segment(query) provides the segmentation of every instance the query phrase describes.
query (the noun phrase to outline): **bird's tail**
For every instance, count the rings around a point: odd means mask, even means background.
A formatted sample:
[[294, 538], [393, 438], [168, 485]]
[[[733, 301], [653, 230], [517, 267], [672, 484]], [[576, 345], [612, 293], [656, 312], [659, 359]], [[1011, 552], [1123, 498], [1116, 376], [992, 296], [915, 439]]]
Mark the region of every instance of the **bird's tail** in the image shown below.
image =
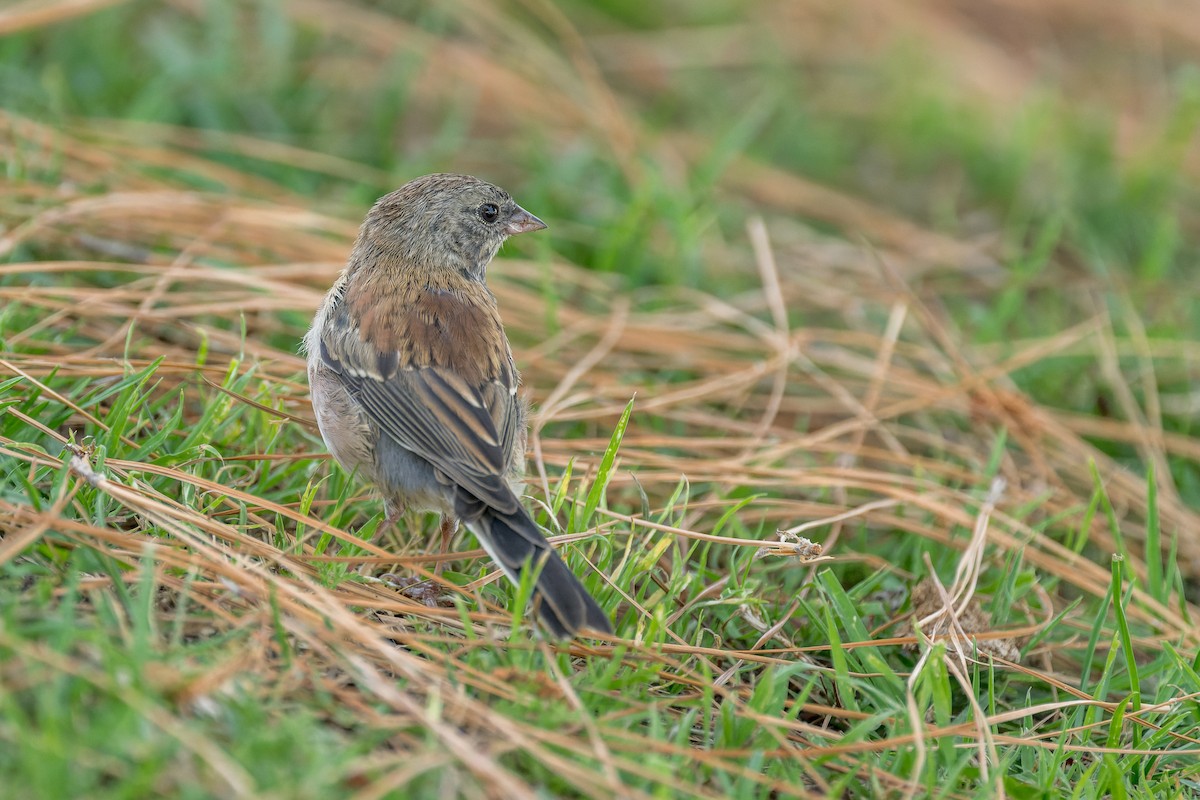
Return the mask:
[[530, 515], [517, 503], [514, 512], [508, 513], [475, 503], [464, 503], [458, 509], [461, 520], [476, 536], [485, 550], [514, 582], [518, 582], [524, 569], [531, 565], [534, 570], [540, 569], [534, 588], [534, 603], [544, 624], [557, 639], [572, 638], [585, 628], [601, 633], [613, 633], [609, 618], [579, 580], [569, 569], [542, 534]]

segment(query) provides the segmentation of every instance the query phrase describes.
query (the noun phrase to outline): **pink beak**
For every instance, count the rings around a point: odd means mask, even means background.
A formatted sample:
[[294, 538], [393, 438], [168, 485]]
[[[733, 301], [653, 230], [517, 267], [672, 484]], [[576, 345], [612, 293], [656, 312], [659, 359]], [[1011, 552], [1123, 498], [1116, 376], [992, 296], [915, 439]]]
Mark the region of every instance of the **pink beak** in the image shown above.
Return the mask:
[[548, 227], [544, 222], [519, 206], [509, 218], [504, 228], [504, 234], [513, 235], [541, 230]]

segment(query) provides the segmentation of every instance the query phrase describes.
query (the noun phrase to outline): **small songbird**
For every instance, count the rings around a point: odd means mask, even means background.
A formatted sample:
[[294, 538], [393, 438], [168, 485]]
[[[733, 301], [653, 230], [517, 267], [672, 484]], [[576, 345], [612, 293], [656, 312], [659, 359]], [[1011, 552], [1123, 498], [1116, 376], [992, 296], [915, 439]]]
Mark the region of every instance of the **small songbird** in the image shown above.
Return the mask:
[[525, 457], [526, 406], [518, 394], [519, 378], [495, 299], [484, 280], [487, 266], [508, 236], [544, 229], [547, 225], [515, 203], [506, 191], [471, 176], [437, 173], [418, 178], [379, 199], [365, 218], [347, 265], [323, 301], [304, 340], [313, 407], [323, 439], [339, 464], [373, 482], [383, 494], [388, 523], [395, 522], [405, 509], [440, 512], [444, 547], [461, 519], [507, 576], [516, 582], [525, 568], [539, 570], [533, 600], [546, 627], [556, 638], [570, 638], [586, 627], [605, 634], [613, 630], [606, 614], [555, 552], [519, 500]]

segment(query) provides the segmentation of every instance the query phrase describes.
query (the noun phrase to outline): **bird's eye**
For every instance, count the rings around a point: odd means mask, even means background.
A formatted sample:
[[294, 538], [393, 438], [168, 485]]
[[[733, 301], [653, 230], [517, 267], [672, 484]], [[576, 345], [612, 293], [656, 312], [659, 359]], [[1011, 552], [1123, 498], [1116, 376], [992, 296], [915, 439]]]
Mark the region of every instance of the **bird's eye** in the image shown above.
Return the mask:
[[495, 204], [491, 203], [484, 203], [478, 208], [478, 213], [482, 220], [488, 223], [493, 223], [498, 219], [500, 211], [499, 207]]

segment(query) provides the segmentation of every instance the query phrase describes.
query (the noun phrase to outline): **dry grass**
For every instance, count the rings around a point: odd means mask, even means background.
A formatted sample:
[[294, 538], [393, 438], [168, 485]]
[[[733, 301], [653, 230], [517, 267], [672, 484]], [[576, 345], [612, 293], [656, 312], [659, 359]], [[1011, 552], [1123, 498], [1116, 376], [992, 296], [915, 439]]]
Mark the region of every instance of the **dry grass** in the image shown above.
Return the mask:
[[[1200, 439], [1165, 429], [1156, 374], [1184, 375], [1200, 356], [1200, 343], [1149, 338], [1102, 298], [1107, 286], [1079, 279], [1077, 322], [1063, 331], [1001, 346], [971, 344], [947, 310], [947, 286], [960, 297], [987, 297], [1004, 278], [997, 238], [958, 239], [774, 165], [737, 160], [720, 183], [732, 201], [756, 209], [741, 239], [712, 246], [714, 274], [757, 275], [761, 288], [733, 295], [678, 289], [623, 290], [618, 282], [561, 260], [502, 259], [491, 275], [535, 407], [530, 493], [537, 502], [554, 496], [572, 459], [574, 488], [594, 481], [610, 434], [631, 396], [637, 397], [606, 499], [590, 529], [560, 537], [581, 556], [613, 552], [606, 598], [622, 637], [570, 646], [569, 662], [517, 632], [479, 580], [459, 589], [474, 611], [421, 606], [369, 575], [430, 566], [417, 543], [402, 553], [321, 520], [340, 500], [324, 487], [311, 507], [253, 492], [259, 469], [320, 458], [295, 343], [349, 249], [361, 208], [325, 207], [219, 161], [233, 153], [358, 182], [390, 179], [360, 165], [242, 136], [86, 119], [64, 129], [0, 111], [0, 148], [27, 176], [0, 186], [0, 303], [36, 312], [37, 325], [3, 332], [0, 410], [62, 451], [0, 437], [0, 449], [46, 497], [45, 508], [0, 497], [0, 563], [29, 558], [47, 536], [63, 549], [90, 548], [126, 565], [125, 580], [152, 589], [160, 620], [181, 619], [189, 637], [238, 639], [219, 661], [141, 676], [174, 705], [152, 706], [83, 654], [17, 640], [0, 627], [0, 644], [18, 657], [0, 669], [0, 684], [31, 685], [30, 666], [75, 676], [125, 699], [196, 758], [224, 795], [259, 796], [255, 778], [216, 742], [185, 722], [239, 691], [263, 698], [329, 696], [382, 742], [368, 757], [341, 766], [348, 797], [383, 798], [425, 773], [447, 772], [463, 797], [531, 797], [537, 784], [514, 753], [544, 765], [579, 797], [649, 797], [672, 783], [646, 758], [690, 759], [782, 796], [824, 793], [833, 775], [853, 773], [896, 795], [918, 792], [917, 780], [879, 768], [863, 754], [924, 749], [946, 739], [979, 747], [980, 783], [997, 787], [996, 753], [1014, 745], [1098, 752], [1093, 728], [1012, 737], [1010, 723], [1049, 724], [1083, 702], [1110, 719], [1120, 700], [1087, 693], [1081, 653], [1108, 657], [1114, 626], [1089, 645], [1090, 612], [1112, 603], [1109, 553], [1122, 553], [1132, 577], [1123, 611], [1147, 648], [1160, 639], [1194, 651], [1198, 608], [1174, 589], [1150, 589], [1142, 549], [1149, 528], [1178, 533], [1178, 567], [1190, 582], [1200, 578], [1200, 516], [1172, 479], [1172, 461], [1200, 461]], [[754, 20], [713, 29], [580, 37], [549, 3], [523, 4], [550, 37], [536, 36], [489, 3], [459, 20], [468, 35], [444, 40], [377, 12], [304, 0], [288, 12], [356, 45], [347, 62], [317, 67], [340, 75], [404, 42], [424, 54], [429, 107], [447, 87], [474, 82], [482, 119], [517, 131], [534, 119], [560, 141], [582, 134], [603, 142], [632, 181], [647, 150], [685, 175], [714, 145], [689, 131], [650, 136], [631, 109], [640, 99], [624, 83], [695, 66], [690, 36], [706, 36], [708, 66], [752, 61], [763, 18], [798, 61], [847, 52], [842, 37], [886, 49], [872, 32], [889, 26], [818, 4], [763, 4]], [[879, 13], [922, 34], [957, 66], [948, 73], [1001, 109], [1036, 79], [1038, 42], [1106, 40], [1131, 25], [1170, 54], [1195, 51], [1200, 15], [1162, 7], [1150, 15], [1116, 3], [1064, 3], [888, 4]], [[904, 616], [880, 620], [867, 640], [829, 643], [800, 638], [801, 601], [812, 601], [825, 566], [849, 563], [910, 586], [937, 569], [886, 555], [900, 541], [962, 552], [956, 585], [917, 611], [951, 620], [926, 632], [951, 645], [944, 662], [969, 689], [972, 651], [1058, 700], [1024, 708], [976, 708], [968, 723], [936, 724], [915, 706], [916, 675], [942, 652]], [[223, 483], [187, 462], [103, 458], [81, 443], [110, 425], [111, 399], [91, 406], [55, 387], [116, 384], [157, 361], [148, 395], [180, 397], [185, 429], [218, 402], [232, 415], [270, 412], [285, 449], [247, 439]], [[698, 696], [766, 733], [762, 756], [805, 764], [806, 786], [781, 781], [747, 761], [751, 753], [698, 740], [693, 748], [621, 723], [656, 702], [679, 715]], [[839, 652], [879, 650], [864, 660], [900, 672], [899, 647], [918, 649], [908, 715], [871, 736], [841, 736], [866, 717], [834, 687]], [[1080, 416], [1026, 394], [1011, 374], [1066, 358], [1090, 361], [1117, 401], [1112, 416]], [[829, 675], [828, 689], [773, 717], [751, 701], [763, 668], [802, 663]], [[1039, 579], [999, 629], [972, 604], [979, 572], [1009, 563]], [[607, 695], [598, 714], [567, 669], [601, 669], [614, 658], [626, 672], [654, 676], [655, 688]], [[742, 569], [674, 593], [669, 577], [686, 571], [692, 543], [711, 543]], [[0, 18], [1, 32], [103, 4], [31, 3]], [[32, 397], [74, 411], [68, 424], [51, 428], [20, 410]], [[1104, 452], [1099, 443], [1126, 445], [1154, 469], [1155, 487]], [[793, 559], [775, 530], [815, 539], [829, 560]], [[481, 670], [472, 657], [481, 648], [531, 653], [501, 672]], [[570, 720], [555, 729], [510, 711], [541, 698]], [[1120, 105], [1130, 143], [1145, 135], [1154, 111]], [[1120, 708], [1127, 726], [1151, 728], [1171, 707]], [[123, 511], [98, 521], [79, 497], [94, 489]], [[1063, 86], [1096, 81], [1088, 65], [1063, 61]], [[851, 243], [795, 224], [795, 216], [818, 220], [852, 237]], [[336, 563], [369, 577], [332, 583], [322, 569]], [[319, 546], [323, 533], [359, 550], [335, 557]], [[122, 434], [131, 448], [155, 431], [154, 419]], [[112, 592], [112, 576], [86, 576], [87, 593]], [[692, 783], [693, 796], [724, 797], [719, 784]], [[685, 505], [671, 501], [683, 475], [694, 490]], [[746, 496], [732, 537], [723, 518]], [[640, 579], [623, 566], [653, 553]], [[224, 188], [218, 193], [190, 189], [197, 178]], [[224, 394], [232, 373], [253, 378]], [[175, 7], [198, 15], [202, 4], [176, 0]], [[374, 508], [364, 493], [347, 507]]]

